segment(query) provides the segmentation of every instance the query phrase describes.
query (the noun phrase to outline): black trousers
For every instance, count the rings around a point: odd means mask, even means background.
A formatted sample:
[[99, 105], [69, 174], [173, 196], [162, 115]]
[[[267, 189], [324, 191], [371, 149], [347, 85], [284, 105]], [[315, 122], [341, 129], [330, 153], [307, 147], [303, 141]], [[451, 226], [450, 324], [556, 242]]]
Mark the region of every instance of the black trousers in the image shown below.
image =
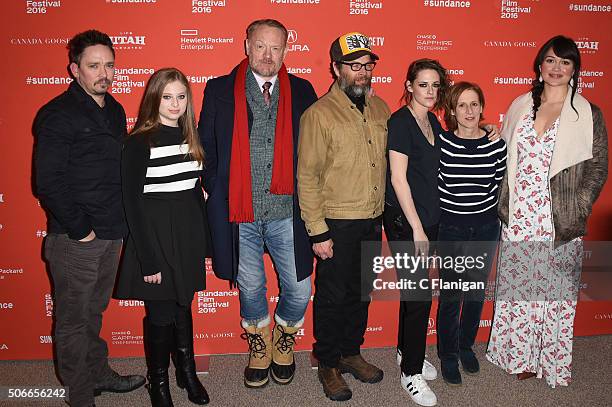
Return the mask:
[[314, 354], [319, 362], [329, 367], [336, 367], [340, 358], [359, 354], [366, 328], [370, 301], [369, 296], [372, 290], [372, 283], [374, 276], [372, 269], [372, 259], [362, 258], [362, 242], [370, 242], [379, 248], [378, 252], [374, 249], [368, 251], [379, 256], [382, 233], [381, 216], [374, 219], [352, 220], [342, 220], [326, 219], [333, 242], [333, 257], [325, 260], [318, 259], [316, 268], [314, 304], [314, 334], [316, 342], [313, 347]]
[[[414, 293], [416, 298], [410, 298], [411, 292], [402, 292], [400, 301], [398, 329], [398, 348], [402, 353], [401, 371], [407, 375], [421, 374], [425, 355], [426, 343], [430, 312], [432, 303], [430, 290], [420, 290]], [[386, 235], [392, 251], [400, 245], [393, 245], [393, 241], [402, 242], [413, 242], [413, 231], [400, 208], [386, 206], [383, 216]], [[407, 278], [417, 281], [428, 278], [428, 269], [417, 268], [414, 272], [407, 275], [398, 271], [398, 278]], [[430, 242], [430, 255], [435, 250], [434, 242], [437, 240], [438, 224], [423, 228]], [[401, 245], [403, 251], [407, 246], [410, 251], [409, 255], [414, 254], [413, 245]]]
[[[481, 315], [485, 297], [485, 290], [474, 290], [464, 293], [458, 290], [451, 290], [441, 289], [438, 306], [437, 321], [437, 343], [438, 355], [443, 365], [457, 366], [459, 358], [463, 359], [475, 356], [472, 349], [478, 332]], [[500, 233], [500, 222], [496, 221], [469, 226], [463, 226], [439, 223], [440, 256], [459, 256], [484, 257], [484, 267], [480, 269], [476, 268], [462, 270], [440, 269], [440, 278], [450, 282], [461, 280], [471, 282], [482, 282], [486, 284], [495, 255]]]
[[183, 318], [186, 312], [191, 310], [191, 302], [186, 305], [181, 305], [177, 302], [173, 300], [145, 300], [145, 307], [146, 315], [150, 323], [154, 325], [161, 326], [173, 325], [182, 318]]
[[45, 238], [44, 253], [53, 281], [55, 327], [54, 334], [57, 370], [63, 385], [69, 387], [69, 395], [70, 405], [76, 407], [93, 405], [94, 401], [93, 391], [96, 383], [112, 373], [108, 364], [108, 350], [106, 342], [99, 336], [102, 323], [102, 314], [108, 306], [115, 280], [122, 240], [111, 240], [95, 239], [89, 242], [81, 242], [70, 239], [66, 234], [50, 234]]

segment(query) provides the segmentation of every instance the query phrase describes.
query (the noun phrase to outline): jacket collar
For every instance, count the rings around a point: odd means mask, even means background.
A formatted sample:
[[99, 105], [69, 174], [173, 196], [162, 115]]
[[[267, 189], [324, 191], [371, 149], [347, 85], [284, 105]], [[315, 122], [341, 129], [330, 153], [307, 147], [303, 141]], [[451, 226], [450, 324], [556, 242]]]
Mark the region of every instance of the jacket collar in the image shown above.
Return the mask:
[[[107, 122], [102, 110], [95, 100], [74, 80], [69, 86], [68, 92], [75, 97], [88, 116], [92, 119], [101, 127], [107, 129], [112, 132], [112, 126]], [[112, 96], [107, 93], [105, 96], [105, 105], [107, 109], [113, 109], [115, 100]]]
[[[593, 118], [590, 103], [578, 93], [575, 94], [573, 103], [578, 113], [578, 116], [571, 105], [571, 88], [568, 87], [568, 93], [560, 114], [560, 121], [555, 140], [555, 144], [549, 172], [549, 180], [564, 169], [592, 158], [593, 132]], [[525, 115], [530, 113], [533, 105], [533, 100], [530, 91], [515, 100], [508, 111], [506, 121], [502, 133], [503, 138], [508, 142], [509, 147], [516, 146], [515, 131], [520, 122]]]
[[[356, 108], [356, 106], [346, 94], [340, 87], [337, 79], [332, 85], [330, 91], [330, 95], [339, 103], [344, 107], [349, 108]], [[365, 98], [365, 102], [364, 109], [369, 105], [370, 96], [366, 94]]]

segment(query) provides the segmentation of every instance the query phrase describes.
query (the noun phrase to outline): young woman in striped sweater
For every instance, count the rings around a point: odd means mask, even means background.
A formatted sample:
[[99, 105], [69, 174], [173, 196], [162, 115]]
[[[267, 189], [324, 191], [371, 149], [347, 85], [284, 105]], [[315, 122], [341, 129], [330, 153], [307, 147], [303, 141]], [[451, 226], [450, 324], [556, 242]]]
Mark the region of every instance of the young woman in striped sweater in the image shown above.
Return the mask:
[[197, 135], [190, 87], [186, 77], [177, 69], [167, 68], [156, 71], [149, 80], [142, 100], [136, 125], [124, 145], [121, 173], [124, 206], [129, 232], [117, 288], [117, 297], [144, 300], [146, 313], [144, 340], [147, 362], [150, 398], [153, 406], [173, 406], [168, 385], [168, 372], [170, 353], [174, 355], [177, 385], [187, 390], [189, 401], [198, 404], [209, 403], [208, 394], [196, 376], [194, 358], [191, 306], [194, 293], [205, 289], [205, 258], [208, 254], [209, 236], [203, 193], [200, 184], [200, 175], [204, 154]]
[[441, 374], [446, 383], [453, 385], [461, 385], [459, 359], [465, 373], [474, 374], [479, 373], [479, 363], [472, 349], [478, 329], [484, 300], [485, 287], [494, 257], [500, 232], [500, 223], [497, 213], [499, 187], [506, 168], [506, 144], [499, 137], [492, 141], [488, 138], [489, 132], [480, 127], [485, 102], [483, 93], [478, 85], [467, 82], [460, 82], [453, 85], [448, 92], [445, 109], [445, 119], [448, 129], [440, 138], [441, 155], [438, 176], [438, 186], [440, 198], [440, 220], [438, 234], [439, 254], [443, 259], [452, 258], [457, 260], [463, 255], [481, 259], [469, 268], [456, 262], [454, 267], [440, 268], [440, 279], [446, 282], [462, 283], [476, 283], [464, 291], [454, 288], [440, 290], [437, 320], [438, 354], [441, 361]]

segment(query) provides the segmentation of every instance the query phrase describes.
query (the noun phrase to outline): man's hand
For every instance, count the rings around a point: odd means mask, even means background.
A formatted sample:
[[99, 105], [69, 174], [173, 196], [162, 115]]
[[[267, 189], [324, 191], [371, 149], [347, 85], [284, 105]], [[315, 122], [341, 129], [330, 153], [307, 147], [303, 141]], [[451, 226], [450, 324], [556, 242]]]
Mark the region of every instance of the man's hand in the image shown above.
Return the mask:
[[158, 273], [153, 275], [148, 276], [144, 276], [144, 281], [147, 283], [157, 284], [161, 284], [162, 279], [161, 272]]
[[89, 242], [95, 239], [96, 237], [96, 235], [94, 231], [93, 230], [84, 238], [79, 240], [79, 242]]
[[323, 260], [333, 257], [333, 240], [329, 239], [323, 242], [313, 244], [312, 248], [316, 256], [317, 256]]

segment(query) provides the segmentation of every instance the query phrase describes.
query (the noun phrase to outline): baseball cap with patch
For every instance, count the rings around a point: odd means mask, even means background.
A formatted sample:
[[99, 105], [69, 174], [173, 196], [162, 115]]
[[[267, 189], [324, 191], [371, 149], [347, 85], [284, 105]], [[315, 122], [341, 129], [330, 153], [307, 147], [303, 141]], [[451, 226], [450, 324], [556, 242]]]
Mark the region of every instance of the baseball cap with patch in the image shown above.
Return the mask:
[[341, 36], [332, 43], [330, 50], [330, 54], [332, 61], [351, 61], [366, 55], [370, 55], [373, 60], [377, 60], [380, 58], [371, 51], [369, 38], [366, 36], [358, 32], [352, 32]]

